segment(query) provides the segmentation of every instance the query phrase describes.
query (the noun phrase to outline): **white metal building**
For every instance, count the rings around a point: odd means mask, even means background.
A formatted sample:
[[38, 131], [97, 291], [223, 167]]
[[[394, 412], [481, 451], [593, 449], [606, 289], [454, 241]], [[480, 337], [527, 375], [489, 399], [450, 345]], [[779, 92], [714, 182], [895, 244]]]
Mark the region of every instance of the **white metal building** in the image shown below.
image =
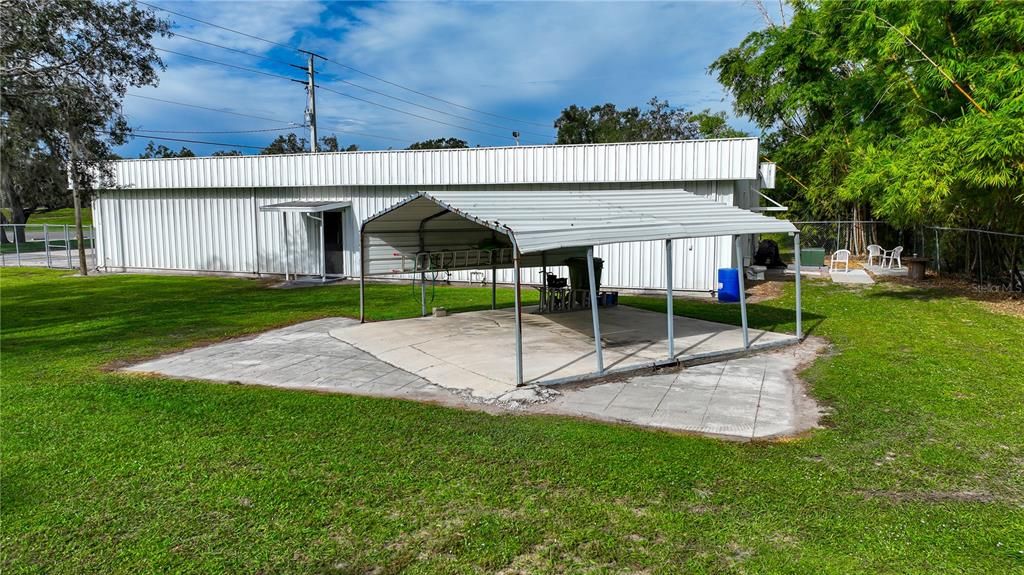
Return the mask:
[[[760, 163], [757, 138], [568, 146], [534, 146], [446, 150], [382, 151], [284, 155], [127, 160], [115, 162], [115, 188], [99, 190], [93, 202], [98, 266], [108, 270], [173, 270], [222, 273], [357, 276], [360, 270], [360, 225], [371, 217], [423, 191], [508, 194], [529, 203], [529, 192], [577, 190], [681, 190], [731, 206], [758, 211], [762, 188], [774, 187], [774, 165]], [[605, 259], [603, 286], [620, 288], [665, 289], [665, 242], [637, 241], [596, 246], [596, 256]], [[676, 239], [672, 282], [675, 290], [714, 291], [716, 269], [735, 265], [732, 236]], [[524, 282], [539, 282], [539, 269], [524, 270]], [[498, 269], [498, 282], [512, 282], [510, 271]], [[470, 280], [470, 271], [453, 272], [452, 280]]]

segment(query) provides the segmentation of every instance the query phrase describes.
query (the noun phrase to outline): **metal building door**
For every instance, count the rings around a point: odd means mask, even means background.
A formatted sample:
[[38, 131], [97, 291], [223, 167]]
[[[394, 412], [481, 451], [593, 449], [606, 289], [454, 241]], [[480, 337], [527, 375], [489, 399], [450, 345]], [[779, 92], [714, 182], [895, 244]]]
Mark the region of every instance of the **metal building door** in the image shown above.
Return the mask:
[[342, 215], [341, 210], [331, 212], [323, 212], [323, 221], [325, 269], [327, 275], [344, 275], [344, 251]]

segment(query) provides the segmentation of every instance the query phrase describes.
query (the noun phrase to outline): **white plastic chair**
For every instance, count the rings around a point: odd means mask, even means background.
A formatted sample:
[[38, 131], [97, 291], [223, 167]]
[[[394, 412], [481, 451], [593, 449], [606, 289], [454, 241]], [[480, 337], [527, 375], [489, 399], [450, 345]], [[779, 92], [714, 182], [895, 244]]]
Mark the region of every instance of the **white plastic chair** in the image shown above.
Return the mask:
[[885, 253], [885, 249], [878, 245], [873, 244], [867, 246], [868, 255], [867, 262], [868, 266], [872, 265], [876, 257], [881, 264]]
[[887, 267], [891, 270], [893, 267], [893, 262], [896, 262], [896, 269], [902, 269], [901, 260], [901, 254], [903, 250], [903, 246], [898, 246], [892, 250], [888, 250], [884, 251], [882, 261], [882, 267]]
[[841, 249], [832, 254], [830, 265], [830, 272], [836, 270], [837, 264], [841, 263], [845, 264], [844, 272], [849, 272], [849, 261], [851, 253], [849, 250]]

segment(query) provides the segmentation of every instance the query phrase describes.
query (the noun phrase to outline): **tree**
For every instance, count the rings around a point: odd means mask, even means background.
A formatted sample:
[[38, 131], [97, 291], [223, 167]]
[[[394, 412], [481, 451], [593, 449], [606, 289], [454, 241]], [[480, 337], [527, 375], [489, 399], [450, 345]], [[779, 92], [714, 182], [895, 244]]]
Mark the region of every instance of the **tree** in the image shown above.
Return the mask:
[[261, 155], [293, 154], [306, 152], [308, 145], [307, 139], [298, 137], [295, 133], [290, 133], [286, 135], [280, 135], [276, 138], [266, 147], [260, 151]]
[[[259, 153], [263, 155], [306, 153], [310, 151], [308, 140], [293, 133], [285, 135], [280, 135]], [[318, 152], [338, 152], [340, 146], [338, 138], [334, 135], [319, 138]], [[357, 151], [359, 147], [353, 144], [343, 150], [345, 151]]]
[[464, 140], [452, 137], [440, 138], [421, 141], [412, 144], [406, 149], [413, 150], [440, 149], [452, 149], [469, 148], [468, 143]]
[[610, 143], [621, 142], [679, 140], [714, 138], [745, 137], [746, 133], [729, 127], [724, 111], [715, 113], [707, 109], [696, 113], [672, 106], [668, 102], [653, 98], [648, 103], [647, 109], [632, 107], [620, 110], [612, 103], [592, 106], [588, 109], [573, 105], [564, 109], [555, 123], [558, 144]]
[[880, 2], [827, 0], [819, 3], [794, 2], [791, 23], [754, 32], [711, 64], [711, 69], [734, 97], [736, 110], [772, 132], [766, 147], [787, 176], [779, 185], [803, 203], [802, 217], [852, 216], [862, 220], [873, 214], [899, 226], [945, 222], [1021, 231], [1024, 227], [1024, 75], [1024, 13], [1020, 3], [942, 2]]
[[243, 156], [242, 152], [235, 150], [217, 150], [210, 155], [214, 157], [237, 156]]
[[320, 143], [317, 151], [326, 152], [336, 152], [340, 151], [351, 152], [358, 151], [358, 145], [352, 144], [342, 149], [337, 136], [332, 134], [332, 135], [320, 138]]
[[[149, 141], [143, 153], [139, 154], [140, 159], [166, 158], [195, 157], [195, 154], [188, 148], [184, 146], [177, 152], [163, 145], [155, 146], [153, 141]], [[218, 155], [216, 151], [213, 155]], [[221, 156], [226, 154], [220, 153]]]
[[[4, 23], [0, 37], [0, 115], [2, 119], [2, 193], [10, 206], [15, 223], [25, 223], [27, 206], [42, 206], [38, 196], [51, 193], [49, 183], [63, 177], [69, 186], [75, 211], [81, 273], [87, 273], [81, 218], [81, 205], [90, 189], [109, 176], [111, 145], [123, 144], [130, 128], [121, 113], [120, 102], [128, 88], [157, 84], [156, 68], [163, 66], [150, 42], [154, 34], [167, 34], [168, 24], [129, 0], [7, 0], [4, 4]], [[34, 170], [48, 165], [55, 174], [39, 186], [33, 178]]]

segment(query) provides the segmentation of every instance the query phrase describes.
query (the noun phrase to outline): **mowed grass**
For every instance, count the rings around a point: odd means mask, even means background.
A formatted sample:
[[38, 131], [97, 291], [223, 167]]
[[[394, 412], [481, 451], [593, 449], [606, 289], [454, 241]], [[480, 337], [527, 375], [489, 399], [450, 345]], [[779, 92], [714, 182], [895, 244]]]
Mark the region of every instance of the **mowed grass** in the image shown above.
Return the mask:
[[[885, 284], [858, 291], [817, 283], [806, 288], [807, 328], [835, 343], [833, 352], [805, 372], [813, 394], [832, 409], [826, 428], [789, 441], [743, 444], [553, 416], [491, 415], [410, 402], [132, 376], [103, 370], [109, 364], [320, 316], [356, 314], [359, 299], [354, 285], [274, 291], [252, 280], [128, 275], [76, 278], [45, 270], [3, 269], [0, 283], [2, 308], [1, 567], [5, 573], [399, 573], [1024, 573], [1024, 320], [990, 313], [967, 299]], [[370, 315], [381, 320], [418, 314], [419, 302], [412, 287], [375, 285], [369, 288]], [[792, 290], [779, 300], [750, 306], [755, 327], [792, 327]], [[455, 310], [488, 306], [488, 289], [438, 287], [434, 303]], [[736, 323], [736, 307], [681, 300], [676, 311], [697, 317]], [[660, 299], [626, 298], [630, 303], [660, 309]]]
[[[33, 213], [28, 219], [28, 224], [33, 225], [51, 224], [52, 225], [74, 225], [75, 221], [74, 212], [74, 208], [65, 208], [44, 212]], [[83, 206], [82, 211], [83, 226], [88, 226], [92, 225], [92, 215], [91, 208]], [[8, 209], [3, 209], [4, 214], [10, 219], [10, 213]]]

